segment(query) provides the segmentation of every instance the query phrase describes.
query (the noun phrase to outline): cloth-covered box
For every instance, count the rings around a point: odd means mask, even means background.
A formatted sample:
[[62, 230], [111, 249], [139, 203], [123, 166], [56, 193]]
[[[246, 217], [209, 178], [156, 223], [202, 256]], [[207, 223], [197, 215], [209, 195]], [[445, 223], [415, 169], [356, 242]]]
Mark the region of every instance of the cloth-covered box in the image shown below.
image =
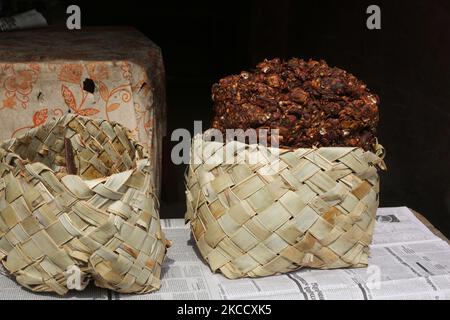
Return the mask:
[[69, 113], [115, 121], [129, 128], [138, 140], [150, 151], [156, 185], [158, 191], [160, 183], [161, 152], [162, 138], [165, 133], [165, 104], [164, 67], [160, 48], [138, 31], [131, 28], [84, 28], [80, 31], [57, 30], [49, 29], [3, 33], [0, 39], [0, 140], [7, 140], [43, 123], [49, 118], [56, 117]]

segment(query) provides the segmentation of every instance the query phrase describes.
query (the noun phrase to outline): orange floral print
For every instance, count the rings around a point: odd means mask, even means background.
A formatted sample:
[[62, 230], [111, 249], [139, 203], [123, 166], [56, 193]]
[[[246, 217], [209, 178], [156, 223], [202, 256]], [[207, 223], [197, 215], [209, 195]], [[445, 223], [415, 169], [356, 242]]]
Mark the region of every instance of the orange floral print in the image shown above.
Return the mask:
[[[44, 108], [38, 110], [34, 112], [32, 119], [33, 123], [32, 125], [28, 125], [21, 127], [18, 128], [12, 133], [11, 138], [16, 136], [20, 134], [21, 132], [38, 126], [46, 122], [49, 116], [49, 110], [48, 108]], [[53, 116], [58, 117], [63, 115], [63, 110], [59, 108], [55, 108], [50, 111], [53, 113]]]
[[97, 63], [88, 63], [86, 66], [87, 71], [89, 76], [92, 80], [104, 80], [109, 78], [108, 67], [105, 63], [101, 63], [95, 62]]
[[20, 70], [16, 71], [12, 65], [6, 65], [3, 67], [5, 71], [8, 75], [5, 80], [3, 86], [5, 90], [4, 93], [3, 108], [8, 108], [13, 109], [19, 101], [24, 109], [28, 107], [29, 98], [29, 94], [33, 91], [33, 86], [38, 78], [39, 68], [32, 64], [26, 66], [31, 69]]
[[83, 69], [82, 65], [78, 64], [66, 64], [61, 67], [61, 69], [58, 78], [61, 81], [63, 81], [77, 84], [80, 83], [83, 71]]
[[63, 84], [61, 86], [61, 94], [66, 104], [72, 111], [76, 111], [78, 109], [75, 98], [73, 93], [68, 87]]
[[84, 103], [86, 99], [87, 94], [83, 91], [82, 95], [83, 93], [82, 99], [80, 105], [77, 105], [74, 94], [73, 93], [68, 87], [63, 84], [61, 86], [61, 94], [65, 103], [69, 108], [70, 110], [76, 114], [78, 114], [84, 116], [90, 116], [98, 114], [100, 112], [98, 109], [94, 108], [83, 108]]
[[12, 109], [16, 106], [16, 101], [14, 97], [9, 97], [3, 100], [3, 108]]
[[33, 124], [35, 127], [45, 123], [48, 118], [48, 108], [44, 108], [35, 112], [33, 116]]
[[33, 84], [36, 79], [35, 74], [33, 71], [29, 70], [21, 70], [23, 71], [18, 71], [15, 75], [8, 78], [5, 83], [5, 88], [9, 91], [16, 91], [20, 93], [21, 94], [25, 95], [29, 94], [32, 90]]
[[111, 103], [111, 100], [120, 96], [121, 101], [125, 103], [130, 102], [131, 98], [132, 98], [132, 94], [129, 89], [130, 89], [128, 85], [121, 85], [114, 88], [110, 91], [104, 82], [98, 80], [97, 84], [99, 89], [100, 96], [105, 103], [105, 118], [109, 121], [109, 113], [118, 110], [122, 104], [117, 102]]
[[121, 67], [122, 73], [123, 78], [129, 81], [131, 81], [131, 66], [129, 62], [127, 61], [125, 61], [121, 63]]

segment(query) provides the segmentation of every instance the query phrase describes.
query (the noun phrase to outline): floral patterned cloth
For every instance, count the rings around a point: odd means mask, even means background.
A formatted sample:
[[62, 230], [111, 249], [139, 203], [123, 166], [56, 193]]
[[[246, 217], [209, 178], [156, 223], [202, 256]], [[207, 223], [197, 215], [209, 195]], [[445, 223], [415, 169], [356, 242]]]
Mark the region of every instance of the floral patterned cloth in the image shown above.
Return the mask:
[[164, 67], [160, 48], [139, 32], [131, 28], [88, 28], [81, 31], [75, 31], [48, 29], [2, 33], [0, 37], [0, 141], [19, 135], [29, 129], [43, 123], [50, 117], [59, 116], [68, 112], [96, 118], [102, 118], [118, 122], [132, 130], [136, 137], [151, 151], [157, 185], [160, 181], [161, 151], [162, 138], [165, 133], [165, 106]]

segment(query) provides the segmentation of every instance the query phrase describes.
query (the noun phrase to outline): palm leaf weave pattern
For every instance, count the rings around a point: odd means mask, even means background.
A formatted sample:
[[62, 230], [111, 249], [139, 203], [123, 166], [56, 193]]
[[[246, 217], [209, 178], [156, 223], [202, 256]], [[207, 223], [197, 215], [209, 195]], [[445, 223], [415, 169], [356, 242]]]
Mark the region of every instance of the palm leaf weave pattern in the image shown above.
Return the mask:
[[[160, 286], [161, 266], [169, 243], [165, 238], [160, 226], [158, 201], [154, 194], [153, 178], [146, 150], [133, 139], [130, 131], [116, 123], [70, 115], [53, 119], [17, 138], [3, 142], [0, 146], [0, 259], [8, 272], [22, 285], [33, 291], [65, 294], [69, 290], [72, 273], [67, 272], [75, 267], [79, 270], [80, 281], [83, 287], [90, 279], [94, 279], [97, 286], [127, 293], [141, 293], [157, 290]], [[68, 174], [69, 160], [75, 165], [76, 174]], [[68, 144], [73, 152], [73, 159], [69, 159]]]
[[[367, 265], [378, 203], [379, 179], [377, 168], [385, 168], [381, 155], [381, 145], [377, 154], [357, 148], [335, 147], [288, 150], [274, 149], [232, 141], [225, 144], [202, 140], [200, 135], [194, 139], [191, 151], [191, 162], [186, 177], [187, 211], [185, 220], [190, 221], [193, 236], [200, 252], [213, 271], [220, 270], [227, 278], [256, 277], [289, 272], [304, 267], [321, 268], [362, 267]], [[273, 155], [275, 150], [280, 154], [274, 160], [266, 155]]]

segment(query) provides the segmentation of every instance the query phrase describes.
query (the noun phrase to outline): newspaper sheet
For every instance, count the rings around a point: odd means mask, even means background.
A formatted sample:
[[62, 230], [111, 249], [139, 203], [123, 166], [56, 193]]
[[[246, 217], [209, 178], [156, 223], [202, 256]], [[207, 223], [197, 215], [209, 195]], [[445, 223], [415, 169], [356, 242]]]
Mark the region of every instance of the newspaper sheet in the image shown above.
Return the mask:
[[397, 208], [382, 208], [378, 209], [370, 262], [368, 268], [329, 270], [321, 270], [303, 269], [289, 274], [255, 279], [248, 278], [233, 280], [227, 279], [221, 275], [212, 273], [197, 251], [189, 230], [182, 220], [163, 220], [163, 226], [167, 236], [175, 244], [170, 248], [164, 269], [162, 287], [159, 292], [143, 295], [114, 295], [114, 299], [253, 299], [257, 300], [270, 299], [439, 299], [450, 299], [450, 248], [448, 244], [437, 237], [405, 207]]
[[[182, 219], [168, 219], [161, 221], [167, 237], [173, 241], [173, 245], [169, 250], [162, 270], [162, 287], [158, 292], [141, 295], [131, 295], [119, 294], [89, 286], [87, 291], [70, 293], [68, 299], [118, 299], [141, 300], [176, 299], [185, 300], [214, 299], [220, 300], [243, 299], [255, 300], [276, 299], [306, 299], [310, 300], [327, 299], [450, 299], [450, 246], [436, 236], [412, 214], [406, 206], [396, 208], [382, 208], [378, 209], [370, 262], [368, 268], [329, 270], [321, 270], [303, 269], [289, 274], [255, 279], [248, 278], [233, 280], [227, 279], [220, 274], [212, 273], [197, 251], [189, 230]], [[0, 299], [59, 299], [53, 295], [35, 294], [21, 288], [12, 280], [0, 274]]]
[[0, 31], [10, 31], [20, 29], [36, 28], [41, 27], [47, 26], [47, 22], [45, 18], [42, 14], [37, 11], [35, 9], [22, 13], [9, 17], [4, 17], [0, 18]]
[[0, 267], [0, 300], [60, 300], [64, 299], [75, 300], [108, 300], [109, 296], [108, 290], [99, 288], [91, 284], [83, 291], [70, 291], [66, 296], [60, 296], [56, 294], [48, 293], [34, 293], [22, 287], [12, 278], [8, 276], [5, 270]]

